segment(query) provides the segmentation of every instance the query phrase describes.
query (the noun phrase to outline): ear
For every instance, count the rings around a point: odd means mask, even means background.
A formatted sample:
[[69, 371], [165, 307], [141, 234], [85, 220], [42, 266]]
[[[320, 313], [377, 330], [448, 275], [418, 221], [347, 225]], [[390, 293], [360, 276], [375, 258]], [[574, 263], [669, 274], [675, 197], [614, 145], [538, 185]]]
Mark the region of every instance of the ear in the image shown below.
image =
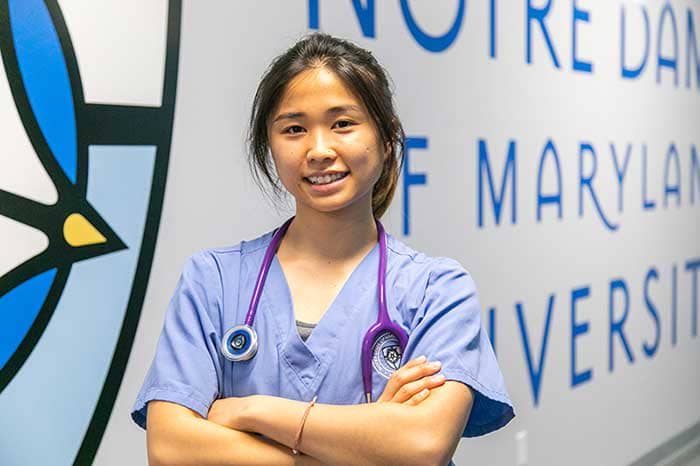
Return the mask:
[[391, 153], [391, 144], [392, 143], [388, 142], [386, 143], [385, 144], [385, 148], [383, 156], [383, 162], [386, 163]]

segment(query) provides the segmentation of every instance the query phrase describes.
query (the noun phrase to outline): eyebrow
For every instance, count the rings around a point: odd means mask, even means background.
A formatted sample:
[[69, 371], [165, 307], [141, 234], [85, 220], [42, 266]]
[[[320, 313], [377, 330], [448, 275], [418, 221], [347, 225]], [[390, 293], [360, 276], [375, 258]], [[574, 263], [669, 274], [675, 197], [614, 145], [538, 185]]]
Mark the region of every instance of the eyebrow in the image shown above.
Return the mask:
[[[326, 112], [326, 114], [337, 114], [346, 112], [351, 111], [362, 112], [361, 108], [355, 105], [342, 105], [340, 106], [336, 106], [329, 108]], [[272, 123], [282, 120], [287, 119], [295, 119], [300, 118], [306, 116], [306, 113], [302, 112], [287, 112], [279, 115], [274, 119]]]

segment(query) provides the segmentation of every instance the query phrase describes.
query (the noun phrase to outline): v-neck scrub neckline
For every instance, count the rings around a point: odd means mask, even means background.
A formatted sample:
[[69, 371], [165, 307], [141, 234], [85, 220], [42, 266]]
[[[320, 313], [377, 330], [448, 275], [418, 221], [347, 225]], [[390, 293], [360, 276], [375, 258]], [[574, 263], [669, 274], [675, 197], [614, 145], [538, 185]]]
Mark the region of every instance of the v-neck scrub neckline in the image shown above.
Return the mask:
[[[376, 284], [379, 255], [379, 243], [377, 242], [365, 255], [355, 267], [345, 281], [315, 326], [325, 325], [326, 316], [336, 308], [347, 309], [352, 305], [350, 293], [350, 289], [358, 287], [363, 291], [369, 286], [374, 278]], [[296, 325], [296, 313], [293, 304], [291, 289], [277, 254], [272, 258], [269, 274], [274, 273], [280, 278], [275, 282], [280, 284], [279, 294], [275, 296], [278, 301], [271, 305], [276, 308], [276, 312], [283, 313], [289, 316], [288, 322], [291, 328]]]
[[297, 393], [301, 394], [304, 399], [313, 397], [336, 359], [346, 325], [357, 312], [357, 296], [364, 296], [372, 286], [376, 286], [376, 271], [378, 267], [378, 242], [357, 265], [317, 324], [307, 341], [303, 341], [297, 331], [290, 290], [277, 255], [273, 257], [261, 298], [261, 305], [258, 310], [258, 316], [263, 313], [275, 323], [280, 339], [277, 347], [281, 357], [282, 370], [288, 372]]
[[301, 339], [305, 342], [311, 334], [316, 325], [315, 323], [309, 323], [298, 320], [296, 320], [296, 324], [297, 330]]

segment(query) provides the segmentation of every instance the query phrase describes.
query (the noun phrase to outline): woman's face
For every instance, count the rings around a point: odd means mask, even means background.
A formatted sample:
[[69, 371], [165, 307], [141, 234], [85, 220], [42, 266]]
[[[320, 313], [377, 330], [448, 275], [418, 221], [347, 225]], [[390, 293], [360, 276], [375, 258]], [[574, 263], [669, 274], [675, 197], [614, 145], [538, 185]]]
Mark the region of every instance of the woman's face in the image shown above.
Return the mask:
[[372, 189], [379, 177], [389, 151], [383, 151], [377, 129], [362, 101], [355, 97], [334, 73], [323, 67], [308, 70], [299, 74], [290, 82], [269, 121], [268, 130], [271, 151], [281, 182], [296, 200], [297, 214], [304, 209], [326, 212], [347, 210], [360, 213], [364, 210], [371, 214]]

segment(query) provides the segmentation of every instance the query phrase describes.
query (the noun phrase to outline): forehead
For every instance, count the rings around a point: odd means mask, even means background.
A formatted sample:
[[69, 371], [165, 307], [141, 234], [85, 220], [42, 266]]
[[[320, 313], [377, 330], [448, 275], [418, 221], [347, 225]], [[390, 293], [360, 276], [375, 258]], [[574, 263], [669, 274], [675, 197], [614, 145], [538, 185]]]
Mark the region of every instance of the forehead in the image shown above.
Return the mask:
[[278, 110], [281, 111], [288, 107], [312, 107], [319, 106], [330, 107], [345, 104], [354, 104], [364, 109], [362, 102], [337, 75], [325, 67], [308, 69], [294, 77], [286, 87], [280, 100]]

